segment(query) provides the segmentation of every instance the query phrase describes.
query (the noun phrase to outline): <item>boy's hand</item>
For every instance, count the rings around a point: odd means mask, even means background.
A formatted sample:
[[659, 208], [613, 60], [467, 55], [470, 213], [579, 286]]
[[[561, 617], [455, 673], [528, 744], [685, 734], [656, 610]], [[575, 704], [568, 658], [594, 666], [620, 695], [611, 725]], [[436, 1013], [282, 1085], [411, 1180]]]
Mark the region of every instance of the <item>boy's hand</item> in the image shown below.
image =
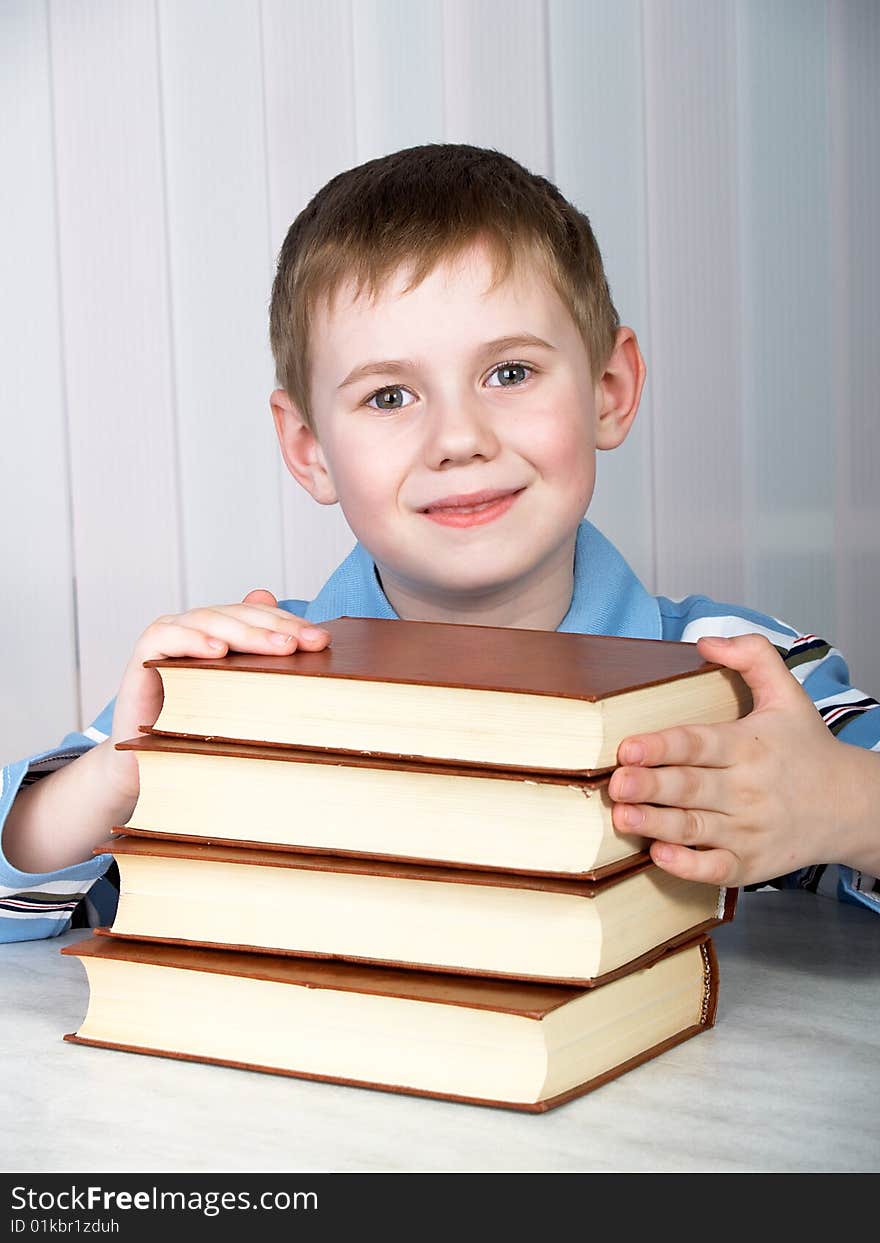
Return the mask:
[[108, 777], [123, 802], [130, 799], [132, 811], [140, 788], [137, 761], [133, 751], [115, 751], [115, 743], [136, 737], [141, 725], [152, 726], [158, 717], [163, 701], [161, 680], [157, 669], [144, 668], [144, 661], [169, 657], [219, 658], [232, 651], [266, 654], [288, 654], [300, 647], [314, 652], [328, 645], [330, 637], [325, 630], [311, 625], [302, 618], [278, 608], [276, 599], [270, 591], [258, 589], [247, 593], [242, 603], [193, 609], [178, 615], [162, 616], [152, 623], [137, 640], [116, 698], [111, 735], [107, 749]]
[[738, 671], [752, 692], [753, 711], [733, 724], [679, 726], [623, 740], [617, 752], [620, 766], [609, 782], [614, 824], [619, 831], [652, 836], [651, 857], [661, 868], [684, 878], [731, 886], [762, 882], [820, 862], [847, 862], [848, 834], [853, 817], [855, 758], [861, 749], [836, 741], [805, 691], [765, 636], [745, 635], [732, 638], [701, 638], [696, 646], [704, 658]]

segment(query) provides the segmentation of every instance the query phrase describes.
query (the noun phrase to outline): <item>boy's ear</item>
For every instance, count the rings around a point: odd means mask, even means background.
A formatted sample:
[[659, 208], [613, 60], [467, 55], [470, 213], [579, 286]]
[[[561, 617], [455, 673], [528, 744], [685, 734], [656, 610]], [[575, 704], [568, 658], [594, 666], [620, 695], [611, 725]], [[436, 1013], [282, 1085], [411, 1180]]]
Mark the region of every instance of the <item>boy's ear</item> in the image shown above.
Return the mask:
[[616, 334], [614, 347], [596, 389], [596, 447], [600, 449], [612, 449], [619, 446], [630, 431], [637, 412], [646, 376], [646, 367], [633, 329], [624, 326], [619, 328]]
[[331, 475], [315, 432], [306, 423], [299, 410], [285, 390], [276, 388], [270, 396], [270, 405], [283, 458], [288, 469], [294, 477], [319, 503], [327, 505], [337, 503], [338, 497]]

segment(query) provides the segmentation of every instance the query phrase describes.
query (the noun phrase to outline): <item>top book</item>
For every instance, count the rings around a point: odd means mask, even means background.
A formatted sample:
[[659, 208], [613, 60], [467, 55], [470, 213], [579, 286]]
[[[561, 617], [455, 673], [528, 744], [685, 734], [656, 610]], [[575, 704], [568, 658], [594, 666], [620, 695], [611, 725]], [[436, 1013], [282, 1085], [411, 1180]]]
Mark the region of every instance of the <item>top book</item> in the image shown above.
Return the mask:
[[279, 745], [347, 753], [589, 776], [616, 767], [618, 745], [626, 735], [682, 724], [730, 722], [751, 711], [750, 692], [738, 674], [702, 659], [692, 643], [390, 619], [342, 617], [322, 624], [332, 638], [329, 648], [274, 657], [234, 652], [218, 659], [170, 658], [144, 662], [159, 671], [165, 695], [162, 710], [150, 733]]

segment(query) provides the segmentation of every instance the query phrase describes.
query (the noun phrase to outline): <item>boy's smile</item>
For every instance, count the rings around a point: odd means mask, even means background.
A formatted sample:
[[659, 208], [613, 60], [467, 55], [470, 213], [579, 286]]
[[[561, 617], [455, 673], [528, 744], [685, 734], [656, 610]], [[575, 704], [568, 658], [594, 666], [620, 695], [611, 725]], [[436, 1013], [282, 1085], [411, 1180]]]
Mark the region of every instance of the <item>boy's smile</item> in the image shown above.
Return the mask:
[[386, 595], [400, 617], [554, 629], [571, 603], [575, 534], [594, 491], [596, 450], [621, 443], [635, 415], [644, 367], [633, 334], [622, 328], [605, 376], [594, 383], [587, 352], [572, 316], [537, 263], [488, 292], [494, 272], [489, 252], [476, 246], [458, 263], [441, 262], [416, 289], [404, 293], [407, 272], [397, 272], [374, 301], [344, 285], [331, 306], [318, 308], [311, 327], [311, 398], [317, 440], [281, 389], [271, 397], [284, 457], [293, 474], [321, 504], [339, 502], [353, 531], [375, 560]]
[[460, 527], [482, 524], [493, 520], [508, 510], [524, 489], [508, 490], [496, 490], [486, 490], [465, 496], [458, 495], [442, 498], [424, 510], [426, 516], [442, 524]]

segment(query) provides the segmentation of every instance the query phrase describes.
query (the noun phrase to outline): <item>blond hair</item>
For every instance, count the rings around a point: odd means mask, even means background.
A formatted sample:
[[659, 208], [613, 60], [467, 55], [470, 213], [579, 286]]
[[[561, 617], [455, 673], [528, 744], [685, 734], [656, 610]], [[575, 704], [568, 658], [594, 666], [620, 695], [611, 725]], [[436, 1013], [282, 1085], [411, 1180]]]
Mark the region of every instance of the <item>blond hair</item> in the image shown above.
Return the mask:
[[601, 375], [611, 353], [619, 324], [596, 241], [587, 216], [569, 203], [548, 179], [532, 173], [504, 153], [463, 144], [429, 144], [399, 151], [346, 170], [329, 181], [293, 221], [279, 253], [270, 306], [270, 337], [278, 384], [285, 389], [307, 423], [313, 427], [309, 393], [310, 355], [309, 326], [317, 306], [325, 299], [329, 306], [341, 285], [352, 280], [356, 296], [365, 290], [374, 298], [403, 264], [411, 270], [407, 290], [415, 288], [442, 261], [454, 261], [479, 241], [488, 246], [494, 269], [493, 289], [528, 262], [541, 261], [553, 286], [570, 312], [587, 349], [594, 381]]

